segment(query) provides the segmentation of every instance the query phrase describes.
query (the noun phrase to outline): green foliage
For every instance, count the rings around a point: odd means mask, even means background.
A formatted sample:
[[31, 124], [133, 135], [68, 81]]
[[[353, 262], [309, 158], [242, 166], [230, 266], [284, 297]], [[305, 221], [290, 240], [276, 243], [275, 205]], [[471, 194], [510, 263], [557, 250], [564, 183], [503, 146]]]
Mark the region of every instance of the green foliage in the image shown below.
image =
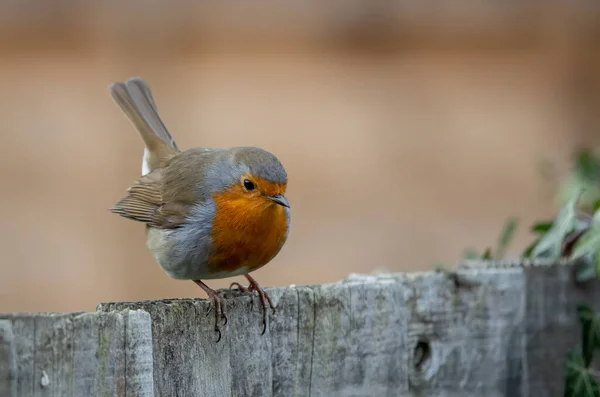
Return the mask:
[[[600, 156], [590, 150], [581, 150], [574, 155], [574, 165], [572, 171], [560, 187], [557, 198], [562, 207], [555, 219], [537, 222], [530, 227], [530, 231], [536, 239], [522, 253], [523, 258], [539, 258], [555, 260], [566, 258], [577, 261], [576, 281], [583, 282], [600, 278]], [[600, 349], [600, 319], [591, 308], [581, 305], [577, 309], [581, 330], [581, 346], [568, 353], [565, 364], [565, 397], [600, 397], [599, 374], [590, 368], [595, 352]], [[499, 236], [496, 249], [487, 248], [482, 254], [474, 248], [468, 248], [463, 253], [465, 259], [502, 259], [514, 237], [518, 224], [516, 218], [508, 218]]]
[[550, 220], [551, 221], [542, 221], [538, 222], [533, 225], [532, 224], [531, 231], [534, 233], [536, 233], [542, 236], [547, 232], [550, 230], [553, 225], [554, 221]]
[[600, 391], [596, 380], [590, 371], [585, 365], [583, 355], [576, 349], [574, 349], [568, 354], [565, 367], [565, 388], [564, 397], [600, 397]]
[[538, 222], [531, 226], [530, 231], [538, 236], [525, 250], [522, 256], [525, 258], [530, 258], [534, 248], [538, 245], [543, 236], [550, 230], [553, 225], [553, 220], [549, 221], [542, 221]]
[[600, 199], [598, 200], [594, 203], [593, 209], [593, 212], [596, 213], [600, 208]]
[[500, 259], [504, 257], [506, 250], [514, 238], [515, 233], [517, 229], [518, 221], [515, 217], [511, 217], [506, 221], [502, 231], [499, 238], [497, 250], [495, 255], [496, 259]]
[[[590, 150], [581, 150], [575, 154], [573, 169], [561, 186], [557, 195], [558, 201], [562, 207], [555, 219], [540, 221], [530, 226], [530, 231], [536, 238], [523, 252], [522, 258], [541, 258], [555, 260], [566, 258], [577, 262], [576, 281], [583, 282], [600, 278], [600, 156]], [[581, 345], [567, 354], [565, 365], [565, 397], [600, 397], [600, 374], [590, 368], [595, 352], [600, 349], [600, 319], [592, 309], [581, 304], [577, 309], [578, 316], [581, 327]], [[517, 218], [508, 218], [499, 236], [495, 250], [488, 248], [481, 253], [476, 248], [466, 248], [463, 253], [464, 259], [502, 259], [514, 237], [518, 224]], [[439, 271], [447, 271], [444, 266], [438, 264]]]
[[600, 348], [600, 320], [589, 306], [581, 305], [577, 308], [578, 315], [582, 330], [582, 351], [585, 367], [589, 366], [592, 360], [595, 350]]
[[600, 348], [600, 318], [594, 313], [592, 309], [584, 305], [580, 305], [577, 310], [582, 332], [582, 344], [581, 348], [573, 349], [567, 356], [565, 367], [565, 397], [600, 397], [600, 389], [598, 383], [597, 375], [593, 370], [589, 368], [593, 360], [594, 352]]
[[572, 252], [571, 259], [582, 259], [576, 274], [577, 280], [581, 282], [587, 281], [596, 278], [600, 277], [600, 211], [597, 210], [588, 228], [581, 236], [575, 244]]
[[563, 205], [581, 191], [580, 206], [587, 211], [595, 213], [596, 207], [600, 199], [600, 155], [589, 149], [582, 149], [575, 153], [574, 158], [574, 165], [572, 171], [561, 185], [557, 195], [557, 201]]
[[[576, 275], [577, 281], [582, 282], [600, 277], [600, 158], [587, 149], [577, 152], [573, 170], [561, 187], [558, 195], [559, 199], [564, 205], [556, 219], [551, 223], [535, 224], [531, 231], [538, 235], [535, 242], [525, 251], [524, 256], [557, 259], [565, 257], [580, 261]], [[600, 397], [600, 388], [598, 382], [598, 375], [590, 367], [596, 350], [600, 349], [600, 320], [591, 308], [580, 304], [577, 310], [581, 328], [581, 347], [572, 350], [567, 356], [565, 367], [565, 397]], [[590, 221], [589, 212], [595, 214]]]
[[558, 259], [562, 256], [562, 251], [563, 243], [567, 235], [573, 231], [577, 223], [576, 214], [577, 216], [576, 207], [580, 195], [574, 195], [560, 211], [558, 216], [550, 228], [540, 239], [531, 252], [531, 258]]
[[[580, 259], [581, 265], [577, 274], [577, 280], [582, 282], [595, 278], [600, 278], [600, 222], [590, 225], [589, 220], [580, 218], [580, 210], [597, 214], [600, 207], [600, 155], [589, 149], [583, 149], [574, 154], [574, 164], [570, 174], [562, 184], [557, 195], [558, 201], [563, 204], [556, 219], [537, 222], [529, 230], [536, 236], [534, 241], [522, 253], [523, 258], [539, 258], [556, 260], [563, 258]], [[517, 218], [508, 218], [499, 236], [495, 250], [489, 247], [481, 253], [476, 249], [471, 247], [464, 250], [463, 258], [469, 260], [478, 259], [487, 260], [504, 258], [507, 250], [514, 237], [518, 224]]]
[[[562, 184], [557, 196], [562, 206], [556, 219], [537, 222], [529, 230], [537, 237], [522, 253], [523, 258], [540, 258], [557, 260], [561, 258], [578, 259], [581, 263], [577, 276], [577, 281], [586, 281], [600, 276], [600, 154], [588, 149], [582, 149], [575, 153], [573, 159], [573, 167], [570, 174]], [[470, 248], [464, 251], [464, 259], [499, 259], [503, 258], [509, 245], [513, 238], [518, 224], [516, 218], [508, 218], [498, 239], [497, 249], [493, 251], [490, 247], [480, 254], [476, 249]], [[593, 221], [589, 221], [590, 212], [595, 214]]]
[[484, 252], [482, 256], [482, 259], [485, 260], [490, 260], [492, 259], [492, 255], [491, 248], [488, 247]]

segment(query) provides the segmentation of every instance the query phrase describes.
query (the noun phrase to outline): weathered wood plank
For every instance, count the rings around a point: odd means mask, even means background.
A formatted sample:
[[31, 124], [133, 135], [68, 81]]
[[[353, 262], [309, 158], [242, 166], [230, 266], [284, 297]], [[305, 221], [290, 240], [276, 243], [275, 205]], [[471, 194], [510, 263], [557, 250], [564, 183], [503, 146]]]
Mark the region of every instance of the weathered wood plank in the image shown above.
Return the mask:
[[563, 395], [564, 385], [563, 371], [567, 352], [576, 347], [581, 345], [581, 332], [578, 322], [576, 309], [578, 304], [586, 304], [600, 312], [600, 283], [592, 282], [577, 286], [573, 281], [573, 266], [561, 266], [556, 268], [540, 267], [533, 267], [526, 270], [527, 314], [525, 325], [526, 329], [526, 347], [527, 362], [525, 369], [528, 379], [528, 386], [533, 397], [534, 393], [550, 396]]
[[14, 336], [11, 322], [7, 320], [0, 320], [0, 396], [13, 397], [17, 395], [17, 373], [16, 346], [14, 342]]
[[[312, 334], [311, 319], [300, 306], [310, 307], [309, 313], [313, 312], [312, 294], [305, 292], [303, 288], [271, 290], [271, 296], [279, 310], [270, 317], [269, 326], [265, 335], [261, 335], [262, 325], [258, 299], [252, 304], [249, 296], [229, 297], [226, 301], [228, 324], [222, 330], [223, 334], [220, 342], [216, 343], [217, 336], [213, 329], [214, 319], [211, 303], [204, 300], [168, 300], [157, 302], [99, 304], [99, 310], [117, 310], [121, 307], [135, 308], [148, 311], [152, 315], [153, 331], [155, 396], [219, 396], [223, 395], [266, 396], [276, 395], [297, 396], [306, 395], [310, 384], [310, 363], [312, 352], [312, 337], [306, 337], [305, 332]], [[275, 332], [278, 337], [273, 343], [270, 336]], [[275, 362], [273, 356], [287, 359]], [[238, 294], [232, 292], [225, 294], [233, 296]]]
[[81, 395], [152, 396], [433, 396], [540, 397], [562, 395], [564, 361], [567, 351], [578, 344], [580, 333], [575, 307], [584, 302], [600, 310], [600, 282], [575, 285], [572, 266], [551, 263], [534, 265], [516, 262], [502, 267], [502, 263], [466, 263], [453, 273], [437, 272], [407, 274], [353, 275], [335, 284], [269, 289], [278, 312], [270, 313], [267, 331], [263, 336], [258, 297], [223, 290], [229, 322], [219, 343], [213, 328], [214, 314], [211, 302], [201, 299], [106, 303], [98, 305], [98, 313], [74, 314], [0, 315], [0, 396], [77, 396]]
[[[518, 269], [523, 275], [524, 300], [523, 335], [521, 340], [524, 359], [520, 371], [524, 382], [521, 394], [507, 394], [507, 396], [561, 396], [564, 391], [564, 365], [568, 351], [580, 345], [581, 339], [580, 328], [576, 310], [579, 304], [586, 304], [600, 312], [600, 279], [580, 284], [575, 282], [574, 274], [576, 265], [562, 260], [559, 264], [546, 260], [532, 262], [510, 261], [495, 263], [497, 270], [502, 273]], [[486, 272], [491, 264], [486, 262], [463, 263], [461, 267], [466, 274], [478, 270]], [[496, 305], [505, 305], [507, 296], [499, 296]]]
[[9, 397], [24, 396], [152, 396], [153, 383], [150, 316], [140, 310], [108, 313], [56, 314], [26, 314], [0, 315], [0, 395]]
[[[525, 300], [523, 270], [516, 268], [507, 270], [493, 269], [457, 272], [458, 279], [443, 273], [417, 273], [406, 275], [352, 276], [353, 280], [385, 282], [392, 280], [401, 284], [403, 293], [401, 300], [407, 305], [406, 322], [403, 328], [405, 342], [400, 346], [408, 373], [407, 385], [410, 392], [402, 395], [411, 396], [502, 396], [521, 397], [525, 381], [522, 376], [524, 329], [524, 304]], [[429, 353], [421, 360], [425, 352], [421, 349], [427, 349]]]
[[348, 282], [313, 287], [314, 294], [315, 322], [312, 336], [313, 354], [310, 384], [310, 396], [340, 395], [347, 396], [380, 395], [397, 395], [408, 392], [407, 378], [408, 374], [409, 351], [406, 347], [406, 332], [409, 315], [403, 296], [404, 285], [393, 280], [387, 281], [379, 280], [375, 282]]
[[[212, 329], [213, 313], [209, 302], [202, 300], [178, 300], [101, 304], [97, 309], [107, 311], [128, 308], [146, 310], [153, 319], [155, 396], [230, 395], [295, 396], [359, 396], [363, 395], [440, 396], [475, 395], [498, 396], [527, 396], [527, 380], [523, 371], [526, 364], [526, 312], [525, 269], [516, 267], [511, 269], [462, 270], [458, 272], [460, 280], [443, 273], [424, 273], [408, 275], [353, 276], [340, 283], [269, 290], [279, 311], [270, 317], [269, 330], [260, 336], [261, 324], [257, 296], [251, 313], [250, 298], [234, 292], [225, 292], [229, 322], [221, 341], [215, 345], [216, 336]], [[428, 347], [429, 353], [423, 363], [417, 366], [415, 348]], [[571, 330], [578, 325], [572, 323], [564, 326]]]

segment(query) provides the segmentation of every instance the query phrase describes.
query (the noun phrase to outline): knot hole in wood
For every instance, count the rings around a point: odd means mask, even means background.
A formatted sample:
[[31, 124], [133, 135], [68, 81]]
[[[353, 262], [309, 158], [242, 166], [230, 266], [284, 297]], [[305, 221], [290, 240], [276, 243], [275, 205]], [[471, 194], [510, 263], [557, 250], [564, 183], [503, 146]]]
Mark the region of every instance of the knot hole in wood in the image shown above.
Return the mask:
[[423, 340], [419, 340], [416, 345], [414, 351], [413, 358], [414, 366], [416, 370], [420, 370], [426, 362], [427, 362], [431, 355], [431, 347], [428, 341]]

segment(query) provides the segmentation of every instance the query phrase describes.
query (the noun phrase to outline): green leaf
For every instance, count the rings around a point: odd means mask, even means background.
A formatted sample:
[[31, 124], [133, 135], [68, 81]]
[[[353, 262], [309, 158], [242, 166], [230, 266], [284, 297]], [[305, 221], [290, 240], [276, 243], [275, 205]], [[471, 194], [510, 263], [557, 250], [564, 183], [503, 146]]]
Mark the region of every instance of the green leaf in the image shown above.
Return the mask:
[[585, 366], [588, 367], [592, 360], [594, 351], [600, 347], [600, 320], [593, 310], [587, 306], [583, 305], [579, 305], [577, 310], [582, 330], [582, 350]]
[[575, 259], [579, 258], [588, 254], [594, 254], [599, 251], [600, 247], [600, 226], [594, 226], [584, 233], [575, 244], [571, 258]]
[[584, 149], [574, 153], [574, 163], [572, 171], [562, 183], [557, 194], [557, 198], [561, 205], [576, 195], [580, 195], [579, 202], [580, 206], [587, 209], [592, 209], [600, 199], [600, 157], [590, 149]]
[[482, 259], [485, 260], [490, 260], [492, 259], [492, 255], [491, 248], [487, 248], [484, 252], [482, 256]]
[[542, 238], [538, 238], [525, 249], [522, 255], [523, 258], [530, 258], [533, 251], [541, 239]]
[[589, 181], [600, 181], [600, 159], [596, 156], [594, 152], [588, 148], [585, 148], [580, 150], [575, 153], [575, 172], [582, 178]]
[[538, 222], [533, 225], [532, 224], [531, 231], [534, 233], [541, 235], [543, 235], [550, 230], [553, 224], [552, 220], [548, 221], [544, 221]]
[[572, 171], [561, 185], [558, 194], [558, 198], [559, 202], [564, 202], [573, 196], [579, 194], [579, 205], [583, 208], [592, 210], [600, 199], [600, 157], [590, 149], [584, 149], [576, 152]]
[[577, 281], [581, 282], [590, 280], [594, 278], [600, 278], [600, 226], [596, 226], [584, 233], [575, 244], [571, 258], [572, 259], [583, 259], [577, 273]]
[[596, 201], [593, 206], [593, 211], [594, 213], [598, 212], [598, 211], [600, 208], [600, 199]]
[[515, 218], [510, 218], [506, 221], [499, 239], [497, 250], [495, 255], [498, 260], [503, 258], [507, 248], [514, 237], [516, 229], [518, 225], [518, 220]]
[[544, 235], [552, 228], [554, 221], [550, 220], [548, 221], [541, 221], [536, 223], [531, 226], [530, 231], [533, 233], [538, 235], [538, 238], [531, 243], [524, 251], [522, 255], [523, 258], [530, 258], [533, 251]]
[[573, 349], [567, 356], [565, 367], [566, 376], [565, 377], [565, 386], [564, 397], [600, 397], [600, 389], [596, 380], [587, 368], [584, 362], [584, 359], [578, 349]]
[[550, 229], [541, 239], [532, 251], [531, 256], [535, 258], [560, 259], [562, 244], [564, 239], [574, 228], [576, 224], [576, 206], [579, 196], [575, 194], [560, 211], [558, 216]]

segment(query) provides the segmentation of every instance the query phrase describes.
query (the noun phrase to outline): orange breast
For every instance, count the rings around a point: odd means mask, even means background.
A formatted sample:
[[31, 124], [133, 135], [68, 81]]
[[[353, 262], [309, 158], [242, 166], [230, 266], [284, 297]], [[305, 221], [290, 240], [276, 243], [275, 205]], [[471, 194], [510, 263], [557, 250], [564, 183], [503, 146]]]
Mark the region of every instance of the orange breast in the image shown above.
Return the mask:
[[286, 240], [289, 220], [286, 215], [285, 208], [264, 197], [249, 197], [235, 189], [213, 197], [216, 208], [211, 237], [213, 250], [208, 262], [208, 270], [212, 273], [235, 272], [242, 268], [246, 268], [249, 273], [263, 266], [276, 256]]

